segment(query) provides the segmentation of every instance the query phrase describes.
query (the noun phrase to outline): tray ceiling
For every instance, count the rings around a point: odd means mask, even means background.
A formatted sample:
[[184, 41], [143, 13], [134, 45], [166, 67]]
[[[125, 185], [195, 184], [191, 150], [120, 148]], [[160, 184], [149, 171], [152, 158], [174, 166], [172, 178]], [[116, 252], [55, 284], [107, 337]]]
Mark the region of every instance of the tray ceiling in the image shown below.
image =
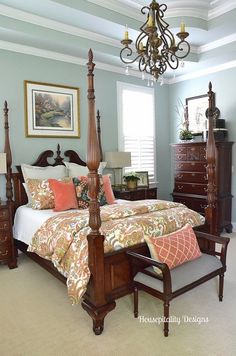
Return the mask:
[[[97, 67], [103, 69], [120, 73], [124, 73], [124, 65], [119, 58], [121, 46], [120, 41], [123, 37], [125, 24], [129, 26], [130, 36], [134, 41], [137, 36], [139, 28], [145, 20], [145, 16], [140, 13], [141, 6], [149, 5], [149, 1], [141, 0], [50, 0], [33, 1], [29, 0], [2, 0], [0, 4], [0, 48], [12, 51], [54, 59], [72, 63], [85, 64], [87, 60], [87, 50], [92, 47]], [[200, 0], [196, 1], [166, 0], [167, 7], [166, 18], [173, 33], [177, 33], [182, 19], [185, 21], [187, 30], [190, 34], [189, 39], [191, 47], [191, 53], [185, 61], [184, 67], [174, 71], [168, 71], [166, 75], [166, 82], [173, 82], [193, 77], [206, 73], [236, 66], [235, 54], [236, 50], [236, 0]], [[130, 74], [141, 77], [134, 64], [130, 69]]]

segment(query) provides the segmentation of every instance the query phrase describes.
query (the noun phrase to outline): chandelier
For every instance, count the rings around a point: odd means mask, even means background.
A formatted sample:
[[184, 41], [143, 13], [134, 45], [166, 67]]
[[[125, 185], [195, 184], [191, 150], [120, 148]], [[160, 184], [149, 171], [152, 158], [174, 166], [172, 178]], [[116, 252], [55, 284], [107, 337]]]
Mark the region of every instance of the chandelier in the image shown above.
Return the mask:
[[[141, 32], [137, 38], [135, 44], [135, 52], [132, 50], [131, 45], [133, 41], [129, 37], [127, 25], [124, 38], [121, 42], [124, 47], [122, 49], [120, 53], [120, 58], [122, 62], [128, 65], [138, 61], [139, 72], [150, 74], [156, 81], [160, 75], [164, 74], [168, 67], [174, 70], [178, 68], [179, 64], [190, 52], [190, 46], [186, 39], [188, 37], [189, 33], [185, 31], [185, 25], [182, 20], [180, 31], [176, 36], [180, 39], [176, 44], [174, 36], [169, 29], [169, 24], [164, 19], [164, 14], [167, 9], [167, 5], [163, 4], [159, 5], [155, 0], [148, 6], [144, 6], [141, 10], [141, 14], [147, 14], [147, 20], [140, 28]], [[133, 54], [138, 55], [133, 59]]]

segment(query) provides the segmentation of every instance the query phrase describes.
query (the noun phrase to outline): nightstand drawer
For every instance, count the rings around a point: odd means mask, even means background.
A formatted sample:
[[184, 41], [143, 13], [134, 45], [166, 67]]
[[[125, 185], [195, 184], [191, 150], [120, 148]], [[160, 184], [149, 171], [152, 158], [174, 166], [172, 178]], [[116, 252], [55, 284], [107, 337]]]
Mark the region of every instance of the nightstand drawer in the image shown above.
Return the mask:
[[9, 210], [5, 208], [1, 209], [0, 210], [0, 221], [7, 220], [8, 220], [9, 216]]
[[144, 200], [145, 198], [145, 190], [136, 190], [134, 191], [130, 191], [130, 199], [133, 200]]
[[9, 226], [9, 221], [0, 221], [0, 233], [1, 235], [1, 231], [6, 230], [4, 231], [9, 230], [10, 224]]
[[157, 188], [149, 188], [149, 190], [147, 190], [146, 195], [147, 195], [146, 198], [149, 199], [157, 199]]

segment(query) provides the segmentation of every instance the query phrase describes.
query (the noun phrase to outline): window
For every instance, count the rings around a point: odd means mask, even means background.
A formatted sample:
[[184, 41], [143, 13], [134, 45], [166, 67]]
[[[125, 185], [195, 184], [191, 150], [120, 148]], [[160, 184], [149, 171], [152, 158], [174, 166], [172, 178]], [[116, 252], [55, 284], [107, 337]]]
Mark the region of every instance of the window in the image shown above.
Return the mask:
[[136, 171], [149, 171], [149, 179], [150, 183], [156, 182], [155, 146], [156, 148], [155, 139], [155, 130], [154, 89], [119, 82], [117, 83], [118, 103], [118, 128], [119, 150], [124, 151], [131, 152], [132, 167], [126, 168], [125, 171], [135, 170]]

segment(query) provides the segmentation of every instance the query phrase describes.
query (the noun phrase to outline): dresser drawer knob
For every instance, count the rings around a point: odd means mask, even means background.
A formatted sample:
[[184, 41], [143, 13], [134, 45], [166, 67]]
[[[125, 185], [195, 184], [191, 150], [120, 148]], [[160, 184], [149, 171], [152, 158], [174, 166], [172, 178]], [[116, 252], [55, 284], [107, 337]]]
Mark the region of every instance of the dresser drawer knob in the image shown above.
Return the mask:
[[6, 218], [7, 217], [7, 213], [8, 212], [4, 211], [0, 213], [0, 218]]
[[190, 185], [193, 187], [191, 188], [195, 188], [195, 184]]
[[191, 165], [194, 166], [195, 166], [195, 162], [192, 162]]
[[7, 241], [8, 237], [6, 236], [1, 236], [0, 239], [0, 243], [3, 243]]
[[2, 224], [4, 225], [0, 225], [0, 230], [4, 230], [8, 228], [8, 224], [6, 223]]
[[178, 190], [181, 190], [185, 187], [182, 186], [177, 186]]
[[181, 169], [183, 166], [183, 164], [178, 164], [177, 167], [179, 169]]
[[179, 179], [183, 179], [181, 178], [185, 177], [181, 174], [177, 175], [178, 180]]
[[191, 177], [195, 177], [195, 173], [190, 174], [193, 176]]
[[8, 255], [8, 251], [7, 249], [5, 253], [2, 253], [0, 250], [0, 256], [7, 256]]

